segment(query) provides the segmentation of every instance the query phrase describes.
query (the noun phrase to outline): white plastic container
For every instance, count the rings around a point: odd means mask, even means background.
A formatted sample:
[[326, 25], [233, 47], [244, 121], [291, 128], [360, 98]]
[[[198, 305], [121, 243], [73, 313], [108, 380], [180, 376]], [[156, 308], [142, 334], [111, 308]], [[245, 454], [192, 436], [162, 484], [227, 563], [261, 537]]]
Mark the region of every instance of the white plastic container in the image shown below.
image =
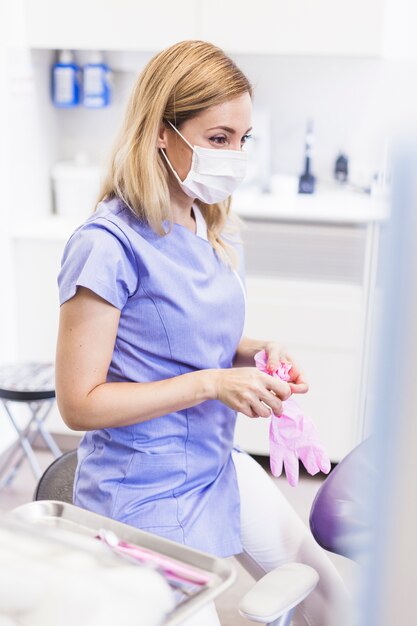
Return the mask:
[[84, 155], [78, 155], [74, 160], [57, 162], [52, 169], [52, 184], [54, 199], [54, 205], [56, 214], [63, 217], [86, 219], [94, 210], [96, 205], [101, 182], [101, 172], [100, 167], [96, 164], [90, 163]]

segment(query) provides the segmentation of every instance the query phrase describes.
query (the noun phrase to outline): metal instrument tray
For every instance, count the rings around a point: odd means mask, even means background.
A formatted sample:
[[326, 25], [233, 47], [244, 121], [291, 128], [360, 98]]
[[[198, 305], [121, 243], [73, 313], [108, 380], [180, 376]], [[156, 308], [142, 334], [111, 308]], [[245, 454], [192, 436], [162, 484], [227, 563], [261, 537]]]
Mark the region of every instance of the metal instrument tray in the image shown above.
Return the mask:
[[50, 526], [74, 533], [95, 538], [100, 529], [113, 531], [119, 539], [156, 552], [191, 566], [209, 575], [209, 581], [176, 605], [165, 621], [163, 626], [175, 626], [193, 614], [232, 585], [236, 577], [236, 570], [230, 562], [223, 558], [215, 557], [209, 554], [181, 544], [67, 503], [49, 500], [44, 500], [27, 503], [16, 508], [12, 511], [13, 515], [22, 520], [37, 525]]

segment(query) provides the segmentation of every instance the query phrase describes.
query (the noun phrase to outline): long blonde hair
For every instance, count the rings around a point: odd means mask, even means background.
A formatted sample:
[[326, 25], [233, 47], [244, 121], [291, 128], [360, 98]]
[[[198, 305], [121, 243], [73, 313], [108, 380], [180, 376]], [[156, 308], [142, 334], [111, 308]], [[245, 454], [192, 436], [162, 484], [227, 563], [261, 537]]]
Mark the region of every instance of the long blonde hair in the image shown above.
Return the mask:
[[[168, 170], [161, 154], [156, 148], [160, 125], [163, 120], [169, 120], [177, 127], [212, 105], [217, 105], [247, 92], [253, 97], [252, 86], [246, 77], [231, 59], [219, 48], [207, 42], [198, 40], [186, 40], [171, 46], [153, 57], [147, 64], [138, 79], [131, 95], [122, 128], [112, 153], [109, 170], [102, 186], [99, 199], [118, 197], [141, 219], [146, 220], [156, 233], [162, 236], [167, 234], [163, 227], [163, 219], [170, 222], [169, 233], [172, 228], [168, 182]], [[234, 249], [220, 235], [229, 235], [239, 240], [239, 228], [243, 223], [230, 209], [231, 197], [224, 201], [214, 204], [206, 204], [196, 200], [205, 218], [207, 225], [208, 239], [222, 260], [233, 267], [237, 265], [237, 257]]]

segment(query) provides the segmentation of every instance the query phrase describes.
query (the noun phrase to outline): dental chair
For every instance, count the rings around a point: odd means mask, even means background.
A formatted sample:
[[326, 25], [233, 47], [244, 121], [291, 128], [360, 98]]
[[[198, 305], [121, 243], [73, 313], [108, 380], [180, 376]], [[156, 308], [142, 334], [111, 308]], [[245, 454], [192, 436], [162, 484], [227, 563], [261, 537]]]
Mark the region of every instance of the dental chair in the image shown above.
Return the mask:
[[377, 480], [372, 437], [368, 437], [343, 458], [323, 483], [318, 491], [312, 504], [309, 521], [312, 534], [319, 545], [329, 551], [356, 561], [368, 550], [372, 530], [369, 526], [369, 505], [368, 498]]
[[[358, 490], [358, 485], [364, 486], [364, 481], [373, 481], [375, 470], [372, 464], [371, 440], [367, 439], [351, 451], [333, 470], [320, 487], [312, 504], [309, 523], [312, 533], [319, 545], [329, 551], [355, 560], [362, 554], [369, 542], [370, 530], [366, 524], [366, 489]], [[244, 596], [239, 605], [239, 613], [249, 620], [273, 626], [290, 626], [296, 606], [314, 590], [319, 578], [317, 572], [311, 567], [301, 563], [287, 563], [264, 575], [259, 572], [250, 572], [258, 580], [250, 591]], [[70, 451], [58, 458], [47, 468], [39, 481], [34, 494], [34, 500], [56, 500], [72, 504], [72, 491], [75, 471], [77, 463], [77, 451]]]

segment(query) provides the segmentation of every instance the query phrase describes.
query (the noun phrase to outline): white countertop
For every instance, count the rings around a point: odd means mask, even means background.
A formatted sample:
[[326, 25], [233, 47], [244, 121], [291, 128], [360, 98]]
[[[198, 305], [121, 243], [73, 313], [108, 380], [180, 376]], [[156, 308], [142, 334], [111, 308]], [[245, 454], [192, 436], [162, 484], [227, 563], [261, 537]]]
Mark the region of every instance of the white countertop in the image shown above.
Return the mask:
[[[341, 224], [365, 224], [386, 219], [388, 215], [387, 203], [379, 200], [366, 194], [345, 189], [328, 189], [324, 188], [311, 195], [304, 194], [284, 195], [263, 194], [247, 191], [236, 192], [233, 197], [232, 209], [244, 219], [253, 220], [264, 220], [294, 222], [309, 222]], [[14, 222], [11, 228], [12, 239], [67, 240], [72, 233], [88, 216], [83, 217], [71, 218], [54, 215], [41, 216], [36, 219], [21, 219]]]
[[382, 221], [388, 217], [388, 203], [367, 194], [346, 189], [340, 189], [324, 188], [313, 194], [276, 195], [245, 192], [238, 192], [234, 194], [232, 208], [240, 217], [254, 220], [258, 219], [280, 221], [342, 223], [355, 223], [362, 224], [377, 221]]

